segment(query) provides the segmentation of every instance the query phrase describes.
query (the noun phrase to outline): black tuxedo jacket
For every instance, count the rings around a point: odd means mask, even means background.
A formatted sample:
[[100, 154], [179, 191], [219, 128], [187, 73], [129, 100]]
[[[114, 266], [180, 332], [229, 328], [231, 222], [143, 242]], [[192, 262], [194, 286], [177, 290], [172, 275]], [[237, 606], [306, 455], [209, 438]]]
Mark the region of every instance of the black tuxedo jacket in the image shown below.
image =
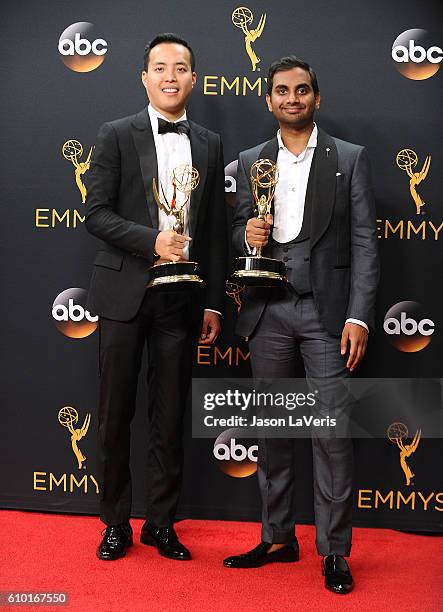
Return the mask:
[[[369, 160], [364, 148], [332, 137], [319, 128], [317, 142], [315, 170], [311, 169], [307, 190], [312, 193], [312, 211], [310, 233], [310, 273], [314, 297], [322, 322], [329, 333], [334, 336], [340, 336], [346, 319], [353, 318], [363, 321], [370, 326], [374, 326], [374, 308], [379, 272], [376, 230], [375, 206], [370, 176]], [[269, 158], [276, 161], [278, 153], [278, 142], [276, 138], [241, 153], [239, 158], [237, 182], [237, 204], [234, 215], [233, 244], [239, 254], [245, 255], [245, 229], [248, 219], [253, 217], [252, 195], [249, 173], [252, 163], [261, 158]], [[245, 292], [236, 330], [240, 336], [252, 335], [272, 290], [250, 288]]]
[[[127, 321], [135, 316], [145, 294], [149, 268], [154, 262], [153, 250], [158, 231], [158, 208], [152, 193], [152, 178], [158, 179], [156, 151], [147, 107], [137, 114], [104, 124], [99, 131], [89, 171], [86, 178], [87, 194], [87, 209], [85, 222], [87, 230], [103, 241], [95, 259], [87, 305], [89, 312], [114, 320]], [[190, 259], [199, 263], [199, 274], [207, 282], [202, 307], [222, 311], [224, 299], [227, 252], [226, 208], [224, 194], [224, 167], [221, 141], [218, 135], [189, 120], [191, 128], [190, 139], [193, 166], [199, 170], [200, 183], [191, 195], [189, 215]]]

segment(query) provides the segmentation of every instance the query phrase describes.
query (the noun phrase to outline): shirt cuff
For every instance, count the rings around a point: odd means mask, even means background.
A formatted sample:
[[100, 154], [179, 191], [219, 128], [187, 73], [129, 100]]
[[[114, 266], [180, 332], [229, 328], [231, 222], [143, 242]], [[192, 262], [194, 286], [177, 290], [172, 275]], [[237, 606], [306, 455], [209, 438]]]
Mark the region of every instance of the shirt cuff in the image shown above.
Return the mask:
[[204, 311], [207, 312], [205, 311], [213, 312], [221, 316], [222, 316], [222, 313], [216, 310], [208, 308], [205, 308]]
[[345, 323], [353, 323], [361, 326], [365, 328], [368, 333], [369, 333], [369, 329], [367, 324], [364, 322], [360, 320], [352, 318], [348, 318]]
[[245, 232], [244, 241], [246, 252], [250, 255], [256, 256], [256, 248], [254, 247], [250, 247], [250, 246], [247, 241], [246, 236], [246, 229]]

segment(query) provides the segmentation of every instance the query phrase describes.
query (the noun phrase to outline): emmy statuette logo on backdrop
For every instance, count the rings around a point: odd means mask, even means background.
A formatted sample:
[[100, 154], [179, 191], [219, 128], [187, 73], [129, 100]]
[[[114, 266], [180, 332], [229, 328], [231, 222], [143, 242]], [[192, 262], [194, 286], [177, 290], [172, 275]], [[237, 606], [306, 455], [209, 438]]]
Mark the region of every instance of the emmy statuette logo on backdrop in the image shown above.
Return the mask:
[[[429, 184], [430, 171], [432, 156], [427, 153], [421, 157], [423, 161], [419, 161], [419, 155], [414, 149], [407, 147], [399, 150], [395, 156], [395, 164], [409, 179], [409, 188], [407, 192], [406, 181], [401, 182], [405, 189], [402, 190], [403, 196], [408, 198], [408, 208], [405, 213], [392, 214], [387, 218], [376, 218], [377, 239], [388, 239], [426, 241], [426, 240], [439, 241], [443, 228], [443, 221], [441, 215], [437, 217], [431, 216], [431, 212], [438, 213], [438, 208], [429, 206], [429, 198], [425, 199], [423, 195], [423, 186]], [[404, 210], [403, 206], [398, 206], [399, 210]], [[412, 199], [412, 206], [409, 205]]]
[[396, 447], [395, 458], [395, 463], [400, 465], [400, 469], [396, 468], [398, 472], [398, 481], [401, 477], [402, 484], [397, 488], [392, 484], [385, 485], [381, 488], [375, 487], [357, 488], [357, 508], [361, 511], [368, 510], [386, 512], [408, 511], [413, 512], [443, 512], [443, 491], [426, 489], [419, 490], [415, 488], [413, 479], [415, 475], [411, 468], [414, 459], [414, 455], [419, 445], [422, 435], [421, 429], [417, 429], [412, 437], [409, 433], [408, 428], [403, 422], [393, 422], [387, 427], [386, 434], [387, 439]]
[[83, 154], [83, 146], [78, 140], [72, 139], [65, 142], [62, 147], [62, 155], [66, 160], [71, 162], [75, 170], [75, 181], [81, 195], [82, 203], [85, 204], [87, 194], [87, 190], [82, 180], [82, 176], [90, 169], [90, 161], [92, 153], [94, 147], [92, 145], [85, 161], [79, 161]]
[[402, 170], [406, 172], [409, 178], [409, 185], [410, 193], [415, 205], [417, 215], [423, 214], [422, 209], [425, 203], [417, 192], [416, 187], [426, 179], [430, 168], [431, 160], [431, 156], [427, 155], [422, 167], [420, 171], [414, 172], [411, 170], [418, 164], [418, 157], [416, 151], [406, 148], [399, 151], [396, 157], [397, 166]]
[[90, 413], [87, 414], [81, 428], [74, 428], [78, 421], [78, 413], [76, 409], [69, 406], [65, 406], [59, 410], [58, 417], [58, 421], [63, 427], [67, 428], [70, 434], [71, 446], [73, 452], [76, 458], [79, 470], [86, 467], [82, 464], [86, 461], [86, 457], [78, 447], [78, 443], [87, 433], [89, 428], [91, 417]]
[[[232, 95], [238, 97], [245, 97], [252, 94], [261, 97], [266, 91], [266, 78], [258, 75], [260, 71], [259, 63], [263, 60], [257, 53], [255, 49], [257, 41], [261, 37], [264, 30], [268, 14], [262, 13], [255, 28], [253, 27], [254, 15], [248, 7], [240, 6], [231, 11], [230, 18], [232, 32], [232, 25], [240, 30], [243, 37], [247, 63], [250, 68], [250, 73], [233, 75], [228, 65], [223, 74], [203, 74], [203, 96], [217, 96]], [[235, 40], [242, 40], [235, 35], [227, 32], [220, 39], [220, 45], [232, 45], [235, 49]], [[241, 65], [245, 64], [243, 59]]]
[[[33, 483], [33, 491], [38, 492], [46, 492], [78, 495], [80, 493], [87, 495], [91, 493], [95, 495], [99, 495], [99, 484], [93, 473], [88, 472], [86, 464], [87, 458], [79, 447], [78, 443], [85, 438], [90, 427], [91, 419], [91, 414], [87, 412], [81, 427], [76, 427], [79, 421], [79, 415], [77, 410], [71, 406], [64, 406], [58, 411], [57, 418], [58, 422], [62, 427], [67, 429], [70, 442], [70, 446], [75, 459], [76, 467], [78, 471], [59, 471], [57, 468], [53, 471], [45, 466], [44, 470], [34, 470], [32, 475]], [[59, 459], [55, 459], [54, 463], [60, 467], [64, 462]]]
[[242, 304], [241, 294], [244, 292], [245, 287], [244, 285], [240, 285], [234, 282], [226, 281], [226, 295], [234, 301], [237, 309], [237, 313], [240, 311]]
[[[71, 228], [76, 229], [82, 226], [85, 220], [85, 212], [83, 207], [78, 208], [59, 208], [54, 206], [50, 208], [35, 208], [35, 227], [41, 229]], [[94, 146], [90, 147], [87, 157], [82, 162], [83, 151], [83, 147], [80, 141], [76, 139], [70, 139], [65, 141], [61, 148], [61, 154], [64, 159], [71, 163], [74, 169], [74, 173], [75, 183], [80, 193], [82, 205], [86, 203], [87, 191], [86, 187], [83, 181], [83, 177], [90, 170], [91, 157]], [[63, 202], [67, 201], [63, 198]]]
[[241, 6], [234, 10], [231, 17], [233, 25], [241, 30], [245, 36], [245, 48], [248, 56], [251, 62], [252, 71], [260, 70], [256, 65], [261, 61], [251, 46], [262, 34], [266, 21], [266, 13], [262, 14], [256, 28], [248, 29], [252, 24], [254, 18], [252, 12], [249, 8]]
[[399, 461], [406, 480], [405, 485], [410, 487], [414, 474], [407, 462], [407, 460], [416, 450], [419, 444], [421, 437], [421, 430], [417, 430], [412, 440], [409, 444], [405, 443], [409, 436], [408, 429], [406, 425], [402, 423], [396, 422], [390, 425], [387, 431], [387, 436], [392, 443], [396, 444], [400, 451]]

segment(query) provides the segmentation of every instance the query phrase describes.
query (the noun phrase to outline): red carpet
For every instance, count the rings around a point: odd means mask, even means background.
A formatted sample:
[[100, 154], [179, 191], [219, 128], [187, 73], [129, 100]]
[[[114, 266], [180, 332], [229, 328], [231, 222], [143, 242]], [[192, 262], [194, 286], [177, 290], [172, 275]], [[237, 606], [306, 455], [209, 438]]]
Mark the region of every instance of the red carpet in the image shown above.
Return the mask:
[[[137, 543], [142, 520], [132, 520], [136, 544], [129, 551], [126, 558], [113, 562], [101, 562], [95, 556], [95, 549], [100, 537], [101, 524], [97, 518], [4, 511], [0, 514], [2, 540], [1, 545], [0, 590], [47, 591], [67, 591], [70, 597], [69, 606], [34, 607], [35, 610], [126, 611], [179, 612], [230, 612], [245, 611], [270, 612], [351, 610], [424, 612], [443, 610], [443, 554], [441, 537], [409, 535], [387, 530], [371, 529], [355, 529], [351, 566], [357, 587], [348, 597], [328, 593], [323, 587], [319, 559], [314, 548], [314, 527], [302, 526], [298, 528], [301, 556], [300, 562], [293, 564], [276, 564], [253, 570], [231, 570], [223, 568], [221, 560], [230, 554], [247, 550], [259, 541], [259, 528], [257, 524], [214, 521], [185, 521], [177, 524], [177, 532], [193, 553], [194, 561], [177, 562], [161, 558], [155, 549]], [[24, 610], [23, 606], [4, 609]]]

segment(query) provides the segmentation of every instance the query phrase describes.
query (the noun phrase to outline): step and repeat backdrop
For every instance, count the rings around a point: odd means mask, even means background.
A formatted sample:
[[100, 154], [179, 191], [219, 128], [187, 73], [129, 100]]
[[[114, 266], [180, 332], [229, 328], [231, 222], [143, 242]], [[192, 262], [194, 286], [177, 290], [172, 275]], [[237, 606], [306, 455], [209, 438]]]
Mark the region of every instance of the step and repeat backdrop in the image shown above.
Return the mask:
[[[97, 130], [103, 122], [137, 112], [147, 104], [140, 78], [144, 45], [160, 31], [175, 31], [188, 40], [196, 52], [198, 81], [188, 108], [189, 117], [223, 135], [226, 169], [226, 211], [230, 218], [235, 200], [235, 169], [238, 152], [273, 136], [277, 127], [265, 106], [266, 72], [271, 60], [293, 53], [309, 62], [317, 72], [323, 102], [316, 122], [334, 136], [368, 147], [377, 202], [377, 230], [382, 266], [375, 331], [371, 332], [367, 356], [358, 374], [363, 377], [442, 378], [443, 293], [441, 287], [443, 230], [442, 173], [443, 168], [441, 96], [443, 89], [442, 3], [326, 0], [234, 3], [229, 2], [128, 0], [111, 6], [102, 0], [52, 1], [11, 3], [3, 12], [1, 71], [3, 87], [1, 164], [2, 182], [2, 375], [1, 458], [3, 473], [0, 500], [1, 507], [62, 512], [97, 513], [99, 487], [95, 470], [98, 388], [98, 318], [85, 309], [85, 298], [97, 243], [84, 229], [87, 175]], [[417, 435], [421, 423], [403, 422], [399, 413], [398, 424], [387, 423], [385, 439], [355, 439], [355, 524], [425, 531], [443, 531], [443, 488], [441, 478], [441, 439]], [[193, 439], [187, 418], [185, 476], [179, 516], [214, 519], [259, 519], [259, 498], [256, 480], [256, 442], [237, 439], [235, 430], [225, 432], [218, 440]], [[240, 287], [227, 284], [223, 333], [214, 347], [196, 347], [195, 377], [249, 377], [249, 347], [232, 332], [242, 296]], [[134, 516], [143, 516], [145, 503], [146, 382], [141, 375], [133, 432]], [[297, 496], [296, 505], [299, 522], [313, 522], [310, 440], [299, 440], [296, 447]], [[418, 394], [415, 402], [425, 410], [426, 396]]]

